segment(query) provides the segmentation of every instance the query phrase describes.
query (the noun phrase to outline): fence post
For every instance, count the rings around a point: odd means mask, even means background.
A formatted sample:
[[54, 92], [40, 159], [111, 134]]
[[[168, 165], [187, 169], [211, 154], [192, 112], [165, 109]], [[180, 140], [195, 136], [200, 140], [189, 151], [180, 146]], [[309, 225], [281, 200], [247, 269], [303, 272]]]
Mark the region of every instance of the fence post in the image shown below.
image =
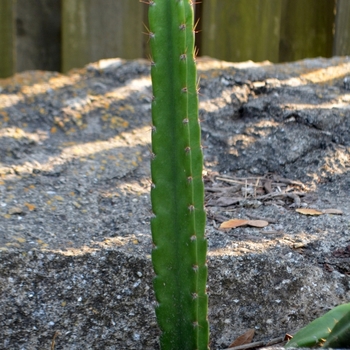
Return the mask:
[[334, 19], [335, 0], [282, 0], [281, 35], [279, 62], [292, 61], [304, 58], [310, 58], [319, 56], [328, 57], [332, 56], [333, 29]]
[[341, 56], [344, 55], [350, 55], [350, 0], [337, 0], [336, 14], [335, 27], [335, 33], [333, 47], [333, 55]]
[[27, 70], [33, 70], [38, 69], [52, 71], [60, 71], [61, 49], [61, 0], [16, 0], [17, 2], [15, 10], [16, 16], [15, 20], [16, 24], [15, 44], [16, 50], [16, 71], [19, 72]]
[[10, 76], [15, 73], [15, 12], [15, 0], [1, 0], [0, 3], [0, 78], [5, 78]]
[[230, 61], [240, 61], [251, 60], [258, 61], [269, 60], [273, 62], [278, 62], [279, 46], [281, 4], [280, 0], [203, 0], [201, 7], [201, 31], [200, 54]]
[[65, 72], [74, 67], [81, 67], [88, 63], [104, 58], [120, 57], [125, 58], [136, 58], [143, 57], [144, 51], [144, 36], [141, 32], [145, 31], [142, 25], [144, 5], [142, 7], [138, 0], [104, 0], [102, 6], [100, 0], [62, 0], [62, 71]]

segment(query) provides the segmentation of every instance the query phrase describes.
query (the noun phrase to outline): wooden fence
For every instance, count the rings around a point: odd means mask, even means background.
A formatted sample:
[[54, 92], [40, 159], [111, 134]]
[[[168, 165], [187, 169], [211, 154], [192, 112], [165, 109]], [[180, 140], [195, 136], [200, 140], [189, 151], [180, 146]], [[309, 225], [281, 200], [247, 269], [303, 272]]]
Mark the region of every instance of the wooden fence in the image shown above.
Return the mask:
[[[133, 58], [148, 57], [147, 36], [143, 34], [147, 25], [147, 5], [136, 0], [0, 0], [0, 77], [9, 76], [16, 72], [32, 69], [66, 71], [75, 67], [81, 67], [90, 62], [112, 57]], [[206, 55], [230, 61], [243, 61], [247, 60], [281, 62], [320, 56], [350, 55], [350, 0], [202, 0], [201, 4], [196, 4], [196, 17], [200, 19], [196, 41], [200, 55]]]

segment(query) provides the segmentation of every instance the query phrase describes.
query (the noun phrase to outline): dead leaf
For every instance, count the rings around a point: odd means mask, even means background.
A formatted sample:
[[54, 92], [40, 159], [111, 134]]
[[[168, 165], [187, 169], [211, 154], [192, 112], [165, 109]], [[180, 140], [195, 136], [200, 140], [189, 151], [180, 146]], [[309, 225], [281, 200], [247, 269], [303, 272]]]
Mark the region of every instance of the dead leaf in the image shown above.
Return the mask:
[[235, 228], [241, 226], [243, 226], [247, 224], [249, 220], [241, 219], [231, 219], [229, 220], [224, 222], [220, 225], [220, 229]]
[[249, 220], [247, 223], [247, 225], [254, 227], [262, 228], [268, 226], [268, 221], [262, 220]]
[[324, 209], [321, 211], [325, 214], [332, 214], [337, 215], [341, 215], [344, 213], [341, 210], [337, 209]]
[[284, 338], [283, 341], [288, 341], [292, 339], [293, 337], [293, 336], [287, 333], [286, 333]]
[[248, 329], [246, 332], [237, 338], [230, 344], [228, 348], [232, 348], [238, 346], [247, 344], [251, 343], [252, 340], [254, 336], [255, 330], [253, 329]]
[[313, 215], [311, 216], [322, 215], [323, 213], [324, 212], [315, 209], [301, 208], [297, 209], [296, 208], [296, 213], [297, 212], [304, 215]]

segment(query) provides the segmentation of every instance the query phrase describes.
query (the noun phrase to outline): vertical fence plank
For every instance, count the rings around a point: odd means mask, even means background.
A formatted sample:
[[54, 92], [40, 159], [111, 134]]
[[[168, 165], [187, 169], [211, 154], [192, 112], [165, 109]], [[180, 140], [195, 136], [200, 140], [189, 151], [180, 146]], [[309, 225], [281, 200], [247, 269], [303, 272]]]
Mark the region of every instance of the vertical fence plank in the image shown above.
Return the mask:
[[337, 0], [336, 14], [335, 29], [335, 33], [333, 47], [333, 55], [339, 55], [337, 56], [346, 55], [350, 55], [350, 0]]
[[280, 0], [203, 0], [202, 6], [201, 25], [201, 55], [207, 55], [221, 59], [232, 61], [254, 60], [256, 61], [269, 60], [274, 62], [278, 62], [281, 3]]
[[52, 71], [60, 71], [61, 49], [61, 40], [60, 36], [61, 22], [61, 7], [60, 0], [17, 0], [16, 11], [16, 72], [38, 69]]
[[202, 8], [204, 0], [200, 1], [198, 1], [194, 6], [195, 12], [195, 16], [194, 21], [196, 25], [195, 45], [195, 47], [197, 51], [197, 55], [202, 55], [201, 49], [202, 35], [202, 29], [203, 19], [202, 21], [203, 8]]
[[63, 0], [62, 41], [63, 39], [63, 59], [62, 70], [65, 72], [74, 67], [80, 67], [90, 62], [105, 58], [119, 57], [126, 58], [137, 58], [142, 57], [144, 52], [143, 24], [143, 7], [138, 0], [104, 0], [102, 6], [100, 0]]
[[87, 16], [90, 0], [62, 0], [62, 71], [65, 72], [74, 67], [81, 67], [89, 62], [88, 39], [88, 22], [87, 24], [88, 16]]
[[280, 61], [281, 62], [292, 61], [304, 58], [310, 58], [319, 56], [328, 57], [332, 57], [332, 49], [334, 16], [335, 0], [283, 0], [281, 24]]
[[1, 0], [0, 3], [0, 78], [9, 77], [15, 73], [15, 0]]
[[[139, 58], [147, 56], [148, 46], [143, 23], [147, 24], [147, 5], [140, 4], [138, 0], [105, 0], [102, 7], [99, 0], [0, 0], [0, 77], [10, 76], [16, 71], [27, 69], [58, 69], [59, 56], [59, 45], [51, 45], [59, 37], [59, 1], [62, 5], [62, 68], [65, 72], [74, 67], [81, 67], [89, 62], [108, 57]], [[350, 55], [350, 0], [204, 0], [197, 7], [201, 19], [200, 26], [201, 31], [196, 40], [201, 55], [207, 55], [232, 61], [243, 61], [249, 59], [259, 61], [267, 59], [274, 62], [290, 61], [308, 57], [323, 56], [328, 57], [332, 55], [332, 45], [334, 55]], [[34, 22], [26, 19], [29, 12], [37, 14]], [[333, 42], [332, 34], [334, 20], [336, 29]], [[335, 2], [337, 7], [337, 15], [335, 21], [334, 14]]]
[[151, 54], [150, 52], [149, 37], [146, 33], [147, 32], [147, 28], [149, 28], [148, 13], [149, 5], [143, 2], [141, 3], [140, 1], [140, 5], [142, 9], [142, 25], [141, 29], [142, 35], [142, 44], [143, 52], [141, 56], [139, 57], [150, 58]]

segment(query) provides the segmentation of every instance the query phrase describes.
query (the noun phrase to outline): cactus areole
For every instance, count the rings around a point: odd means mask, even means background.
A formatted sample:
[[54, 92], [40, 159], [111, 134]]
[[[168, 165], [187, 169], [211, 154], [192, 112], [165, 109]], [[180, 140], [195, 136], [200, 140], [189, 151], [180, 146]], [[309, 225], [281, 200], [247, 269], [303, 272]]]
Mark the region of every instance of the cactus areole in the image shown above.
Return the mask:
[[203, 159], [200, 138], [200, 128], [198, 118], [198, 105], [197, 76], [195, 63], [193, 6], [191, 0], [150, 0], [145, 2], [149, 4], [149, 39], [151, 50], [151, 71], [153, 92], [152, 111], [152, 149], [151, 172], [152, 180], [151, 199], [154, 216], [151, 221], [151, 226], [153, 243], [152, 260], [155, 273], [154, 287], [157, 303], [156, 312], [158, 324], [161, 330], [160, 345], [163, 350], [207, 350], [209, 336], [207, 316], [208, 299], [206, 292], [207, 269], [206, 262], [207, 243], [204, 234], [205, 227], [204, 190], [202, 175]]

